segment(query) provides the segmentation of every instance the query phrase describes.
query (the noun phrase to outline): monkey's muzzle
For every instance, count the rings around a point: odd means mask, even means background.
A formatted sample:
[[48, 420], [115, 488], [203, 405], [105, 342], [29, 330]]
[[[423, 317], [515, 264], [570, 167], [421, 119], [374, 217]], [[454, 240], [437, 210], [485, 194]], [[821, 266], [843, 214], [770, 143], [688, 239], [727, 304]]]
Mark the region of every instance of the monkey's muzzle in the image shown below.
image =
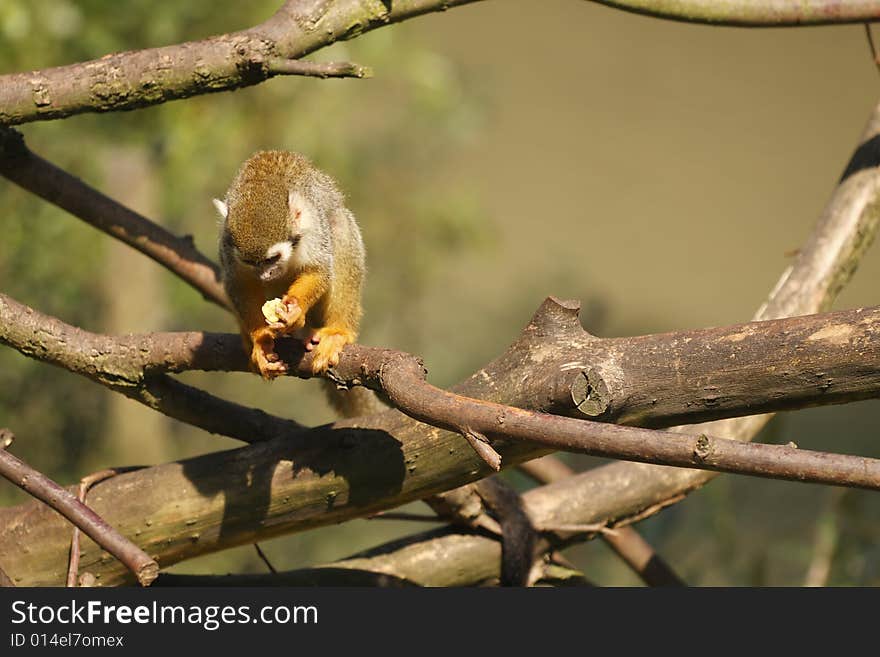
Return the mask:
[[269, 282], [281, 277], [285, 270], [285, 266], [279, 262], [278, 263], [274, 263], [264, 267], [259, 274], [261, 281], [265, 282]]

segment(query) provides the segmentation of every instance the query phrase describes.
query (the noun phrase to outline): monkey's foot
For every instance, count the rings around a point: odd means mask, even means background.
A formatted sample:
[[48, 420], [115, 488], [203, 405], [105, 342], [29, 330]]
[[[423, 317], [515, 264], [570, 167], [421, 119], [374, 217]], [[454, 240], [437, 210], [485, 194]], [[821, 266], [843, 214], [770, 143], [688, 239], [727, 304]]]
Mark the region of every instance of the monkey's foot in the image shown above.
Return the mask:
[[316, 331], [304, 342], [305, 350], [313, 352], [312, 370], [315, 375], [321, 373], [329, 368], [338, 365], [341, 351], [348, 344], [354, 342], [355, 336], [348, 330], [326, 327]]
[[276, 377], [286, 374], [288, 370], [287, 366], [274, 351], [274, 344], [270, 345], [263, 343], [256, 342], [251, 353], [251, 368], [262, 376], [265, 380], [271, 380]]

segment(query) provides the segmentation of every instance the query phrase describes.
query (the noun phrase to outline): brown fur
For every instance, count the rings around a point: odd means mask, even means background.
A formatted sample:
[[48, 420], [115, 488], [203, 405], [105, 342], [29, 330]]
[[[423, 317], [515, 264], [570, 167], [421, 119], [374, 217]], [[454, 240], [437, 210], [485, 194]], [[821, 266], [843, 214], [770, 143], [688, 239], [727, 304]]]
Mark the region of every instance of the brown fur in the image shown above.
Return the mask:
[[[314, 348], [313, 370], [318, 373], [336, 364], [342, 347], [356, 339], [361, 315], [361, 292], [365, 270], [365, 254], [360, 232], [353, 214], [344, 206], [344, 199], [335, 182], [299, 154], [282, 151], [258, 152], [244, 163], [236, 175], [226, 195], [227, 215], [221, 234], [220, 255], [224, 284], [237, 313], [246, 347], [250, 349], [252, 366], [267, 379], [282, 374], [287, 370], [274, 352], [274, 338], [286, 334], [303, 336]], [[297, 216], [292, 216], [288, 200], [291, 192], [297, 193], [310, 206], [312, 225], [302, 229], [302, 240], [294, 248], [296, 263], [281, 278], [267, 282], [260, 280], [258, 270], [248, 263], [259, 263], [272, 245], [289, 239], [299, 231]], [[281, 297], [289, 311], [281, 327], [268, 327], [260, 308], [267, 299]]]

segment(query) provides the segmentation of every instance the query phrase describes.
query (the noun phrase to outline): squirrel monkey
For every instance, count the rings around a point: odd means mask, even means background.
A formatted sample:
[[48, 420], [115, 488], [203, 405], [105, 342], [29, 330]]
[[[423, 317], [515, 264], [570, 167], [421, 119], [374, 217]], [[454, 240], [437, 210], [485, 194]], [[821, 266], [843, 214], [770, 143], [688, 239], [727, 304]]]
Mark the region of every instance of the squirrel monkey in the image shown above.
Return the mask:
[[[275, 339], [290, 334], [303, 340], [306, 349], [314, 353], [312, 368], [316, 374], [336, 365], [342, 348], [356, 339], [362, 313], [361, 293], [365, 269], [365, 252], [360, 232], [354, 216], [345, 206], [343, 196], [334, 180], [301, 155], [284, 151], [263, 151], [255, 154], [242, 165], [232, 182], [223, 201], [214, 198], [215, 206], [223, 218], [219, 249], [223, 283], [238, 318], [245, 349], [249, 354], [252, 369], [268, 379], [287, 373], [287, 366], [275, 352]], [[277, 321], [269, 322], [261, 310], [265, 301], [280, 297], [281, 301], [276, 307]]]

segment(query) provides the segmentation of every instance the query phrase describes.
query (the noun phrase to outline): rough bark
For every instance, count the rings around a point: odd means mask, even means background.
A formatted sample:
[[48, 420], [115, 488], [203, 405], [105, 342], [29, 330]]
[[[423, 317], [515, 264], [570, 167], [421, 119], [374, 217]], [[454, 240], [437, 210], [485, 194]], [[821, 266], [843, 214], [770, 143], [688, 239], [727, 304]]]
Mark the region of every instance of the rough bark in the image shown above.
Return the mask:
[[[85, 112], [106, 112], [136, 109], [201, 94], [232, 90], [258, 84], [276, 75], [291, 74], [313, 75], [322, 68], [313, 64], [287, 64], [337, 41], [351, 39], [365, 32], [417, 16], [469, 4], [478, 0], [336, 0], [288, 0], [270, 19], [251, 28], [196, 41], [163, 47], [111, 54], [92, 61], [28, 72], [0, 76], [0, 124], [11, 125], [33, 121], [61, 118]], [[877, 21], [880, 16], [879, 0], [804, 0], [800, 2], [724, 0], [592, 0], [617, 9], [673, 20], [721, 25], [781, 27]], [[364, 72], [353, 66], [347, 73], [361, 78]]]
[[396, 0], [392, 2], [377, 0], [288, 0], [274, 15], [264, 22], [249, 29], [170, 46], [111, 54], [92, 61], [28, 72], [0, 76], [0, 124], [11, 125], [38, 120], [57, 119], [85, 112], [106, 112], [136, 109], [201, 94], [238, 89], [260, 83], [276, 75], [288, 73], [281, 61], [297, 59], [337, 41], [350, 39], [370, 30], [427, 13], [449, 9], [476, 0]]
[[[121, 475], [95, 486], [90, 501], [93, 508], [165, 566], [196, 555], [284, 533], [369, 514], [482, 478], [489, 470], [460, 435], [427, 426], [394, 411], [301, 431], [247, 447]], [[551, 408], [555, 397], [524, 383], [538, 371], [556, 369], [568, 377], [571, 349], [582, 350], [602, 341], [587, 335], [577, 322], [576, 309], [548, 300], [510, 350], [454, 389], [457, 394], [541, 410]], [[181, 362], [173, 350], [159, 349], [160, 340], [142, 344], [138, 336], [129, 336], [121, 353], [113, 352], [114, 341], [35, 317], [33, 326], [15, 339], [28, 338], [28, 354], [48, 360], [84, 341], [88, 348], [62, 364], [97, 378], [96, 365], [115, 374], [114, 385], [122, 379], [136, 382], [138, 368], [179, 369]], [[29, 504], [0, 512], [0, 525], [8, 528], [0, 538], [0, 552], [5, 555], [3, 566], [18, 583], [47, 584], [62, 582], [69, 533], [62, 523]], [[242, 358], [234, 336], [224, 336], [218, 349], [192, 350], [197, 343], [186, 337], [174, 343], [205, 369], [225, 369]], [[375, 381], [388, 360], [380, 349], [378, 358], [366, 348], [355, 346], [346, 351], [338, 373], [348, 380]], [[837, 349], [837, 332], [815, 336], [830, 323], [812, 316], [775, 322], [808, 344], [811, 336], [824, 347], [817, 352]], [[125, 582], [126, 572], [92, 546], [84, 546], [80, 567], [107, 583]], [[527, 442], [495, 441], [508, 466], [547, 452], [546, 448]], [[690, 340], [707, 348], [701, 337], [736, 336], [736, 344], [762, 340], [765, 332], [717, 328]], [[880, 358], [873, 327], [856, 343], [864, 354], [857, 362]], [[849, 311], [834, 317], [848, 317], [864, 328], [880, 321], [880, 311]], [[116, 371], [115, 359], [131, 369]], [[637, 338], [633, 344], [641, 351], [644, 345]], [[807, 331], [797, 332], [795, 326], [810, 326]]]

